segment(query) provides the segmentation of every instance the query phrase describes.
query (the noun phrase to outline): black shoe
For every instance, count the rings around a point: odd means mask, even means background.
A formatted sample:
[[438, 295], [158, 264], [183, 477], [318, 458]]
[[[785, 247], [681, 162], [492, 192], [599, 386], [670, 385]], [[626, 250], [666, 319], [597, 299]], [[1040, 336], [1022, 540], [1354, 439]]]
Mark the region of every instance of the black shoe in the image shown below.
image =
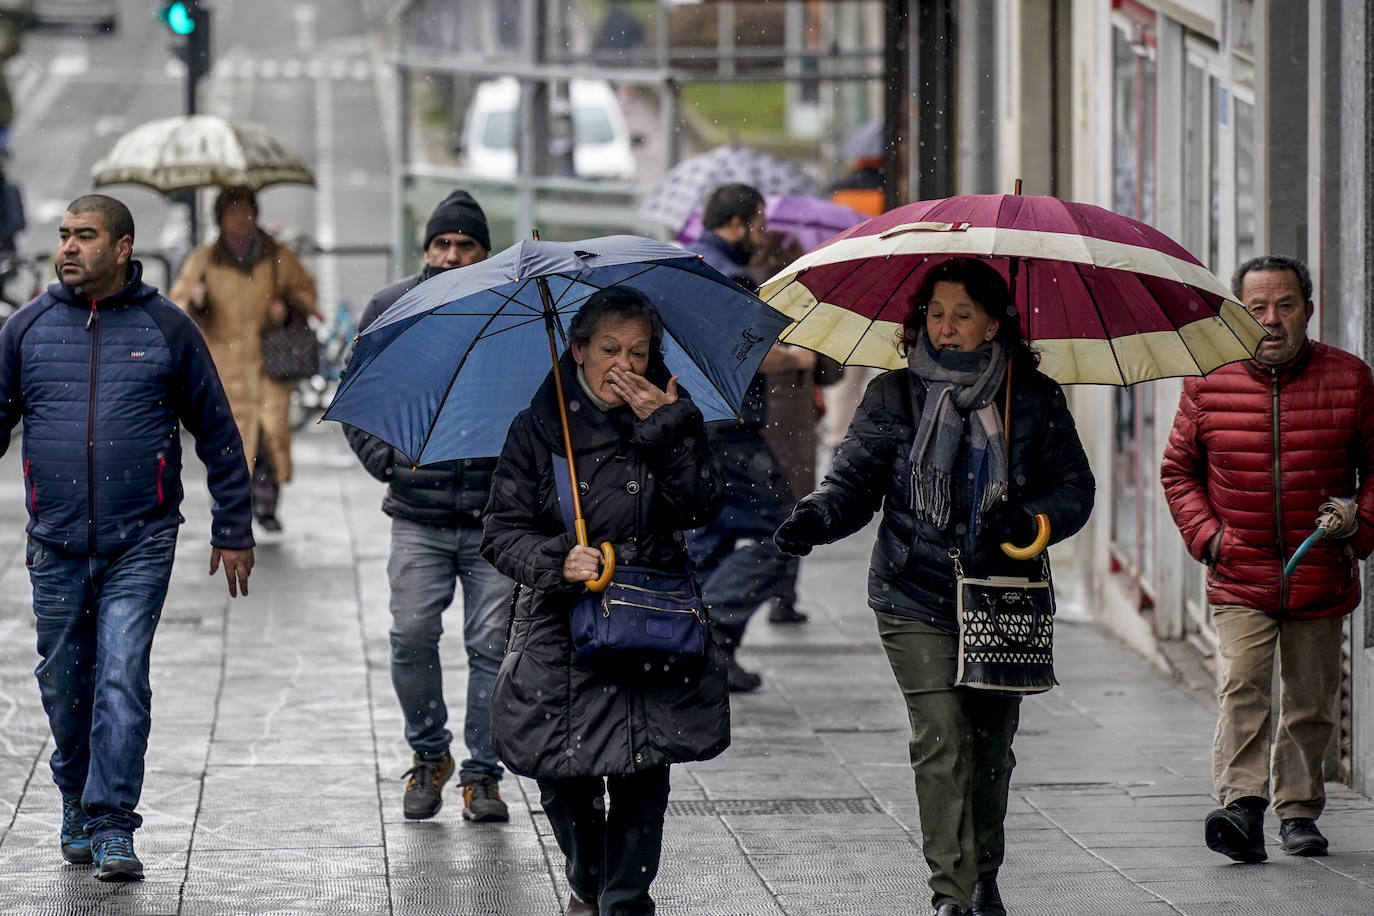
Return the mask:
[[92, 845], [88, 830], [88, 817], [84, 811], [80, 799], [63, 800], [62, 819], [60, 834], [60, 847], [63, 858], [71, 864], [86, 865], [93, 863]]
[[450, 753], [446, 752], [439, 758], [414, 758], [412, 768], [402, 775], [409, 778], [403, 799], [403, 810], [405, 818], [418, 820], [432, 818], [442, 807], [442, 788], [454, 771], [454, 761]]
[[934, 912], [936, 916], [969, 916], [968, 911], [961, 908], [955, 903], [951, 902], [945, 902], [936, 907]]
[[806, 623], [809, 619], [809, 615], [798, 611], [791, 602], [777, 601], [770, 610], [768, 616], [768, 622], [776, 624], [795, 624]]
[[733, 657], [728, 657], [726, 662], [727, 684], [729, 692], [751, 692], [758, 689], [762, 683], [761, 675], [748, 671], [741, 667]]
[[273, 533], [280, 533], [282, 530], [281, 522], [273, 515], [269, 515], [257, 518], [257, 523], [264, 532]]
[[509, 815], [506, 803], [500, 798], [497, 781], [487, 775], [462, 783], [463, 809], [463, 818], [476, 822], [509, 821]]
[[134, 852], [132, 837], [129, 833], [104, 834], [95, 842], [93, 848], [94, 863], [96, 867], [95, 876], [98, 880], [109, 882], [126, 882], [143, 880], [144, 876], [143, 865]]
[[1223, 808], [1215, 809], [1208, 814], [1205, 821], [1205, 837], [1208, 848], [1240, 862], [1255, 863], [1267, 860], [1262, 829], [1264, 808], [1267, 804], [1263, 799], [1249, 798], [1235, 801]]
[[1326, 856], [1328, 852], [1328, 841], [1320, 832], [1312, 818], [1290, 818], [1280, 820], [1280, 830], [1281, 848], [1290, 855], [1312, 857]]
[[1006, 910], [1001, 899], [996, 878], [980, 879], [973, 890], [971, 916], [1006, 916]]

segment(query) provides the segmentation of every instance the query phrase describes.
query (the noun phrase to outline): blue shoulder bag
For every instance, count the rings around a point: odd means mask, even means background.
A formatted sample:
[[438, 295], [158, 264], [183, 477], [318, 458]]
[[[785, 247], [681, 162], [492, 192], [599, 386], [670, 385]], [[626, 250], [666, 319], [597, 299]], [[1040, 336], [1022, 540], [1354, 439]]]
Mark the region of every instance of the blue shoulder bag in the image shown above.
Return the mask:
[[[690, 563], [683, 573], [671, 573], [651, 568], [617, 565], [611, 582], [602, 593], [586, 592], [575, 601], [570, 612], [570, 626], [575, 660], [586, 664], [614, 666], [624, 672], [665, 676], [684, 675], [698, 668], [706, 652], [708, 634], [706, 613]], [[569, 531], [574, 529], [570, 475], [564, 461], [557, 454], [552, 457], [559, 508]]]

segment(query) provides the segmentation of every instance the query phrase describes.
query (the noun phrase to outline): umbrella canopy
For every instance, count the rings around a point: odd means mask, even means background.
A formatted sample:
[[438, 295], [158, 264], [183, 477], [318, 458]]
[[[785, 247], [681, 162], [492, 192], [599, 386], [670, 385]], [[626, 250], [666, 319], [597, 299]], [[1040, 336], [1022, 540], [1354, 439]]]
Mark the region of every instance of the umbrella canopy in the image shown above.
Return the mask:
[[761, 296], [797, 321], [781, 339], [825, 353], [844, 363], [889, 368], [906, 365], [895, 344], [913, 296], [928, 269], [953, 256], [974, 256], [988, 261], [1011, 279], [1024, 333], [1042, 354], [1041, 370], [1061, 383], [1129, 384], [1167, 377], [1205, 374], [1221, 365], [1251, 357], [1265, 333], [1224, 285], [1181, 246], [1153, 227], [1097, 207], [1046, 197], [1011, 195], [971, 195], [905, 205], [856, 226], [794, 262], [764, 285]]
[[818, 196], [822, 189], [819, 182], [798, 164], [738, 145], [724, 145], [702, 154], [685, 159], [672, 168], [649, 193], [638, 211], [644, 217], [671, 227], [682, 227], [694, 211], [700, 208], [710, 190], [719, 184], [735, 182], [749, 184], [765, 195], [793, 195]]
[[[863, 221], [868, 217], [852, 208], [813, 197], [792, 195], [788, 196], [770, 196], [765, 198], [765, 211], [769, 230], [784, 232], [798, 242], [804, 251], [809, 251], [838, 233]], [[703, 231], [701, 209], [697, 208], [675, 238], [680, 244], [689, 245], [696, 241]]]
[[[563, 339], [573, 314], [594, 291], [612, 285], [628, 285], [647, 295], [662, 315], [664, 360], [708, 420], [734, 417], [757, 366], [788, 319], [678, 246], [634, 236], [613, 236], [574, 242], [522, 241], [486, 261], [438, 274], [404, 295], [360, 336], [350, 369], [325, 417], [361, 428], [396, 447], [418, 466], [456, 458], [499, 455], [511, 419], [528, 405], [550, 367], [548, 316]], [[540, 286], [548, 291], [549, 309], [545, 307]]]
[[315, 184], [313, 174], [300, 155], [263, 127], [207, 115], [169, 117], [144, 123], [124, 134], [92, 168], [92, 182], [96, 186], [120, 183], [138, 183], [166, 194], [208, 186], [244, 186], [256, 190], [277, 183]]

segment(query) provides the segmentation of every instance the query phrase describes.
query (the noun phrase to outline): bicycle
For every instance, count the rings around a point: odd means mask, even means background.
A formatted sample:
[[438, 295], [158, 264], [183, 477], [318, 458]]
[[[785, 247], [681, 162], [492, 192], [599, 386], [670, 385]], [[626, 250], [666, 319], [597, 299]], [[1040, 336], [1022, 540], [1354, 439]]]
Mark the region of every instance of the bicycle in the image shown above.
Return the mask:
[[54, 279], [51, 259], [45, 256], [33, 256], [25, 257], [11, 253], [0, 256], [0, 325], [22, 306], [42, 293], [48, 281]]
[[340, 382], [358, 330], [357, 323], [350, 306], [346, 303], [340, 303], [331, 321], [316, 326], [316, 333], [321, 345], [319, 367], [317, 373], [297, 381], [291, 395], [289, 417], [292, 431], [300, 430], [313, 419], [323, 414], [331, 402]]

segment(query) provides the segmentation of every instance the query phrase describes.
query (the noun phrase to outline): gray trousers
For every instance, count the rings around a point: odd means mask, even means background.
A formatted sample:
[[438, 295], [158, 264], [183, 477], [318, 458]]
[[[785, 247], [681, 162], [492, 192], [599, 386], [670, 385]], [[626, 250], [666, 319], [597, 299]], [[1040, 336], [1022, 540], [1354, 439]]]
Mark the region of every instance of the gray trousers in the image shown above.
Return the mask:
[[924, 853], [929, 868], [933, 907], [949, 901], [968, 910], [974, 885], [979, 879], [995, 877], [1002, 863], [1005, 843], [1004, 826], [1011, 772], [1016, 762], [1010, 746], [1019, 721], [1020, 697], [1005, 697], [952, 686], [957, 669], [957, 636], [924, 622], [877, 612], [879, 635], [905, 700], [911, 725], [910, 758], [914, 772]]

